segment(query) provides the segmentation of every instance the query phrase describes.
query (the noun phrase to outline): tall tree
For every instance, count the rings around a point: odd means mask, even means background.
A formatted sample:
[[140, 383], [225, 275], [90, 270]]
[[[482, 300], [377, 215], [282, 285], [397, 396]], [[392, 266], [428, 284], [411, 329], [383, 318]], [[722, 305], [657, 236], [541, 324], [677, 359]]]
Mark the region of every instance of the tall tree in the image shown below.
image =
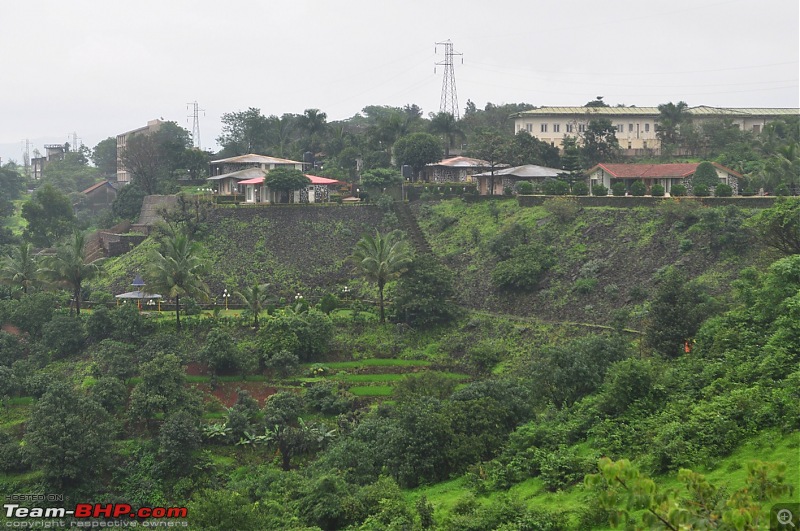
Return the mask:
[[435, 114], [431, 113], [430, 118], [429, 129], [431, 133], [440, 135], [444, 138], [445, 152], [445, 157], [449, 156], [451, 147], [455, 144], [457, 138], [463, 140], [467, 137], [462, 129], [461, 129], [457, 119], [450, 113], [444, 112], [440, 112]]
[[42, 471], [47, 482], [57, 488], [82, 482], [90, 484], [99, 474], [110, 455], [114, 429], [107, 411], [93, 399], [63, 382], [56, 382], [36, 404], [26, 426], [24, 451], [31, 463]]
[[201, 249], [199, 242], [192, 242], [185, 234], [178, 234], [164, 241], [161, 251], [155, 251], [151, 254], [149, 267], [147, 273], [150, 286], [171, 298], [175, 298], [176, 324], [177, 329], [181, 330], [180, 313], [180, 296], [184, 296], [208, 298], [208, 289], [201, 277], [205, 272], [206, 264], [200, 257]]
[[58, 283], [72, 290], [73, 298], [75, 302], [76, 314], [80, 315], [82, 292], [82, 285], [85, 281], [93, 279], [100, 274], [100, 265], [103, 259], [95, 260], [89, 263], [85, 263], [87, 258], [86, 253], [86, 242], [84, 234], [76, 230], [66, 242], [56, 247], [56, 254], [45, 259], [45, 273]]
[[419, 175], [428, 163], [438, 162], [442, 156], [442, 150], [440, 142], [436, 137], [427, 133], [418, 132], [410, 134], [399, 139], [395, 144], [394, 148], [396, 161], [399, 166], [407, 164], [411, 166], [414, 172], [415, 176]]
[[6, 257], [0, 264], [0, 283], [15, 286], [19, 286], [25, 296], [28, 294], [29, 290], [37, 286], [41, 283], [41, 269], [38, 258], [34, 253], [32, 244], [23, 241], [19, 246], [12, 249], [10, 256]]
[[99, 142], [93, 149], [91, 156], [92, 161], [103, 176], [111, 176], [116, 174], [117, 166], [117, 141], [115, 137], [109, 137]]
[[270, 284], [266, 283], [256, 284], [251, 287], [246, 287], [239, 291], [235, 292], [235, 295], [242, 299], [245, 303], [249, 312], [253, 314], [253, 327], [257, 332], [259, 329], [259, 316], [266, 307], [266, 303], [269, 296], [269, 291]]
[[495, 187], [495, 178], [494, 173], [497, 166], [507, 159], [510, 148], [509, 138], [501, 134], [499, 131], [491, 129], [483, 129], [477, 133], [470, 145], [469, 154], [483, 160], [489, 162], [491, 175], [488, 191], [489, 195], [493, 195]]
[[376, 284], [379, 296], [380, 321], [385, 323], [384, 290], [386, 283], [397, 277], [406, 270], [413, 258], [413, 254], [407, 241], [399, 238], [397, 233], [380, 234], [377, 230], [375, 236], [367, 235], [363, 236], [356, 245], [356, 249], [352, 256], [366, 279]]
[[121, 155], [121, 161], [132, 175], [132, 182], [139, 185], [148, 195], [164, 192], [170, 192], [175, 185], [174, 180], [177, 170], [185, 168], [186, 151], [191, 148], [191, 136], [188, 131], [182, 128], [173, 122], [163, 122], [157, 131], [134, 135], [128, 140], [125, 150]]
[[682, 101], [677, 104], [671, 102], [659, 105], [658, 108], [660, 115], [655, 127], [656, 131], [656, 135], [662, 143], [662, 150], [677, 147], [680, 139], [680, 128], [689, 121], [688, 112], [688, 104]]
[[619, 156], [619, 144], [616, 134], [616, 129], [608, 119], [603, 118], [590, 120], [583, 135], [582, 156], [584, 163], [590, 167], [600, 162], [614, 162]]
[[45, 184], [35, 191], [31, 199], [24, 203], [22, 207], [22, 217], [27, 221], [27, 225], [23, 233], [23, 237], [38, 247], [50, 247], [63, 237], [73, 231], [76, 221], [72, 205], [68, 197], [49, 184]]
[[225, 113], [221, 116], [222, 132], [217, 141], [222, 148], [221, 154], [225, 156], [233, 156], [251, 153], [266, 153], [269, 143], [269, 120], [261, 114], [260, 109], [251, 107], [244, 111]]
[[82, 191], [98, 181], [100, 174], [98, 169], [90, 167], [85, 152], [79, 151], [67, 151], [62, 160], [53, 161], [44, 168], [42, 178], [42, 182], [51, 184], [57, 189], [65, 193]]
[[315, 153], [320, 150], [323, 142], [326, 136], [328, 126], [327, 121], [327, 114], [317, 109], [306, 109], [303, 115], [299, 117], [298, 124], [301, 130], [305, 133], [304, 144], [306, 150], [311, 151]]

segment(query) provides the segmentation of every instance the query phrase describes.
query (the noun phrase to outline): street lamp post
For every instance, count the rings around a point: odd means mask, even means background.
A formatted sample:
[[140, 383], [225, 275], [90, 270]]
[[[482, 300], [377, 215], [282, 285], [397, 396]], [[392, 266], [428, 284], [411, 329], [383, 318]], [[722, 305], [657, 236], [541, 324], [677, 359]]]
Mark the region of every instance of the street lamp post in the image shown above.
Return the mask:
[[222, 297], [224, 298], [226, 311], [228, 310], [228, 301], [230, 297], [230, 294], [227, 289], [224, 289]]

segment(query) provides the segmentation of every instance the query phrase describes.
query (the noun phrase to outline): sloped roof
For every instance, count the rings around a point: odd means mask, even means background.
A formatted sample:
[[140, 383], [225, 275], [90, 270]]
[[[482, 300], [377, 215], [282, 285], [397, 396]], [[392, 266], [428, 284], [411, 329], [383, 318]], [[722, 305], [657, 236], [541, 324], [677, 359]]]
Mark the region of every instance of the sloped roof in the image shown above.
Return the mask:
[[251, 167], [229, 173], [208, 177], [207, 180], [212, 181], [221, 180], [231, 178], [242, 180], [254, 179], [259, 177], [263, 178], [268, 173], [260, 168]]
[[[336, 180], [312, 175], [303, 175], [310, 180], [310, 184], [315, 185], [326, 185], [341, 184], [341, 181]], [[262, 184], [264, 181], [266, 177], [262, 176], [240, 181], [238, 184]]]
[[[679, 163], [657, 164], [603, 164], [601, 163], [590, 169], [587, 173], [594, 173], [598, 169], [602, 169], [614, 178], [630, 179], [645, 178], [685, 178], [695, 173], [699, 163]], [[738, 172], [717, 163], [712, 163], [714, 167], [738, 177], [743, 177]]]
[[311, 180], [311, 184], [318, 185], [329, 185], [342, 184], [342, 182], [337, 180], [318, 176], [310, 175], [306, 174], [305, 176]]
[[106, 185], [116, 191], [116, 187], [113, 184], [106, 180], [97, 183], [80, 192], [83, 194], [88, 194]]
[[286, 159], [256, 154], [248, 154], [211, 161], [210, 164], [221, 164], [219, 163], [240, 164], [254, 163], [261, 164], [302, 164], [302, 162]]
[[[439, 162], [427, 164], [426, 166], [441, 166], [459, 168], [483, 168], [490, 167], [491, 163], [487, 161], [479, 159], [461, 156], [457, 156], [450, 158], [441, 160]], [[507, 167], [507, 165], [502, 165], [502, 167]], [[499, 165], [495, 166], [499, 168]]]
[[[529, 164], [515, 167], [506, 168], [494, 171], [494, 176], [509, 176], [521, 178], [553, 178], [564, 172], [564, 170], [553, 168]], [[472, 176], [477, 177], [491, 176], [493, 172], [485, 172]]]
[[[543, 107], [513, 114], [512, 118], [541, 115], [547, 116], [552, 115], [596, 115], [619, 116], [651, 116], [658, 117], [660, 113], [657, 107], [557, 107]], [[758, 116], [784, 116], [798, 115], [800, 112], [799, 108], [729, 108], [705, 106], [697, 106], [686, 109], [687, 114], [697, 116], [741, 117]]]

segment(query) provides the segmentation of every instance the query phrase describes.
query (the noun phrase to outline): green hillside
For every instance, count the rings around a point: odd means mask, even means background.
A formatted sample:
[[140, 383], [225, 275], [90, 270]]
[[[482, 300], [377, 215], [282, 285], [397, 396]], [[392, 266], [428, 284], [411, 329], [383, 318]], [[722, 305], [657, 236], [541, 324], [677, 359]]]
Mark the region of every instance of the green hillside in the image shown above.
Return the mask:
[[[196, 230], [211, 295], [265, 281], [273, 284], [256, 330], [252, 312], [242, 308], [188, 313], [177, 328], [174, 312], [138, 312], [135, 304], [70, 314], [59, 291], [34, 291], [0, 300], [0, 486], [4, 492], [57, 493], [101, 503], [117, 500], [135, 507], [188, 507], [188, 525], [201, 529], [446, 530], [609, 529], [611, 520], [632, 528], [766, 528], [774, 502], [797, 502], [800, 491], [800, 255], [783, 255], [765, 246], [751, 220], [761, 212], [676, 201], [653, 209], [579, 208], [567, 199], [527, 208], [506, 199], [466, 203], [461, 200], [412, 203], [411, 208], [437, 262], [421, 256], [387, 286], [389, 323], [379, 323], [374, 284], [347, 260], [362, 233], [408, 227], [377, 206], [218, 208]], [[90, 283], [91, 293], [127, 291], [133, 275], [144, 271], [165, 234], [160, 232], [129, 253], [102, 264], [105, 274]]]

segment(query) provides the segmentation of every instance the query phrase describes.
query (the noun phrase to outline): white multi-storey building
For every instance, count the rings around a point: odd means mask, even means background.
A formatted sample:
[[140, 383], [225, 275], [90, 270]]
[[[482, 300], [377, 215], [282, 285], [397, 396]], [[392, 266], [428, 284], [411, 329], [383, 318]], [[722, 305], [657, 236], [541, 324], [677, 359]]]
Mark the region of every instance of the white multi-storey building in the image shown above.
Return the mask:
[[[555, 147], [561, 147], [565, 136], [581, 138], [591, 120], [603, 118], [609, 120], [616, 129], [616, 134], [620, 147], [630, 155], [641, 155], [651, 152], [657, 152], [660, 148], [660, 142], [656, 134], [656, 128], [660, 115], [658, 107], [543, 107], [514, 114], [515, 132], [526, 131], [538, 139], [546, 142]], [[714, 120], [727, 119], [744, 131], [760, 133], [768, 122], [784, 116], [798, 116], [800, 109], [774, 108], [719, 108], [703, 106], [686, 109], [686, 113], [695, 125]]]

